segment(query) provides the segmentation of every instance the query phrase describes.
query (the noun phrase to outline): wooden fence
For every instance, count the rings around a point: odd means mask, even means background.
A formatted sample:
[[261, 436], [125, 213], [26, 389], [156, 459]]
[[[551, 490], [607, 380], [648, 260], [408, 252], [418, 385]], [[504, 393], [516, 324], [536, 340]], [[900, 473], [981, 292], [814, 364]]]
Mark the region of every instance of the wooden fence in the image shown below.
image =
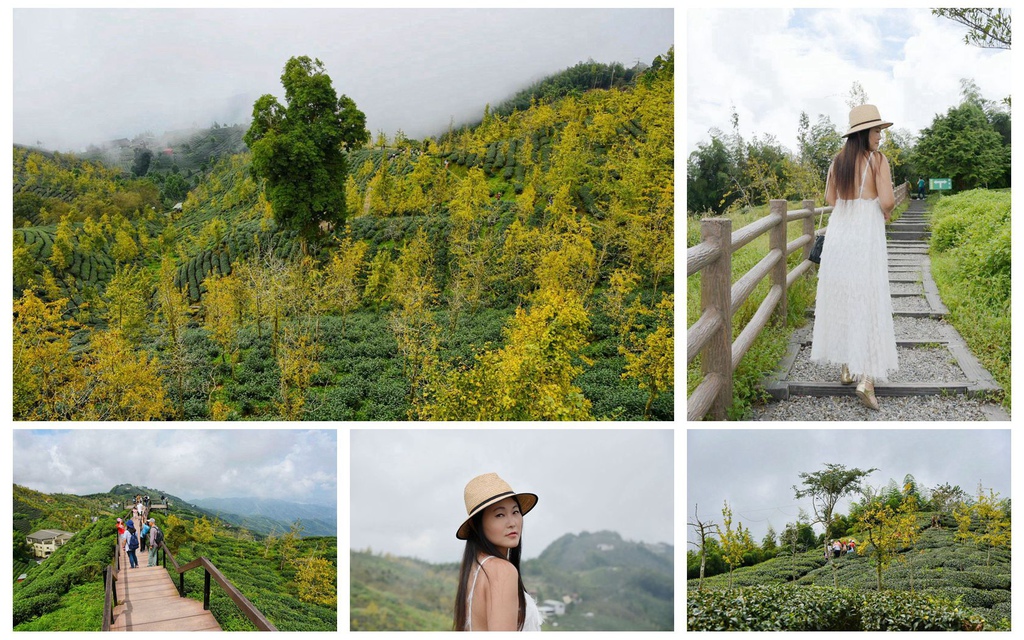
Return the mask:
[[[699, 354], [703, 354], [701, 362], [703, 381], [687, 399], [687, 420], [699, 420], [709, 414], [715, 420], [724, 420], [732, 398], [732, 374], [771, 317], [784, 323], [787, 312], [787, 291], [794, 282], [815, 264], [808, 260], [815, 233], [815, 218], [818, 214], [832, 212], [832, 207], [815, 208], [813, 200], [802, 200], [801, 209], [789, 211], [787, 200], [770, 200], [770, 211], [768, 215], [734, 232], [729, 218], [706, 218], [701, 221], [701, 243], [687, 249], [687, 277], [701, 271], [701, 317], [687, 330], [687, 366]], [[769, 233], [769, 252], [753, 267], [732, 284], [732, 254], [765, 233]], [[732, 317], [764, 277], [770, 277], [771, 288], [753, 316], [733, 342]], [[787, 242], [788, 223], [803, 220], [802, 234], [793, 241]], [[798, 250], [803, 251], [803, 261], [787, 273], [787, 257]], [[903, 183], [895, 191], [897, 206], [908, 198], [909, 183]]]
[[204, 610], [210, 610], [211, 577], [219, 585], [240, 610], [254, 625], [259, 631], [279, 631], [221, 572], [208, 558], [201, 556], [180, 567], [177, 560], [164, 544], [160, 544], [164, 551], [165, 562], [169, 554], [173, 566], [179, 577], [178, 592], [181, 597], [185, 597], [185, 572], [194, 569], [202, 569], [204, 573], [203, 604]]

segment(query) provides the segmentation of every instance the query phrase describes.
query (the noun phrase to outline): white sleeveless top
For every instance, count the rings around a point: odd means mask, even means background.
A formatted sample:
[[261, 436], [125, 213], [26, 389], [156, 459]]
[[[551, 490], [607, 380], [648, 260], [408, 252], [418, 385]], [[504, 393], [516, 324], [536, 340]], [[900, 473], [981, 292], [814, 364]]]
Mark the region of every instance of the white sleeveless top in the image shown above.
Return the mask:
[[[541, 631], [541, 625], [543, 620], [535, 601], [528, 592], [524, 592], [525, 602], [525, 613], [522, 631], [537, 632]], [[479, 572], [482, 567], [492, 556], [488, 556], [478, 564], [474, 572], [472, 582], [468, 593], [466, 630], [472, 631], [472, 606], [473, 596]]]

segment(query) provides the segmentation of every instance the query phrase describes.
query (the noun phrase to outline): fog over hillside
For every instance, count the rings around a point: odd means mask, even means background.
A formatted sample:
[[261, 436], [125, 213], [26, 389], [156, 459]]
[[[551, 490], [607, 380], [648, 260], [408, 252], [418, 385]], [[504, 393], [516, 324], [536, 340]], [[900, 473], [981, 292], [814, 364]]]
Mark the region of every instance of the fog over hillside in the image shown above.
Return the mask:
[[288, 57], [305, 55], [322, 60], [337, 92], [350, 96], [367, 116], [367, 129], [393, 136], [398, 129], [414, 139], [443, 133], [452, 121], [457, 125], [480, 118], [485, 104], [495, 105], [535, 81], [589, 59], [602, 63], [647, 64], [673, 44], [673, 9], [474, 10], [406, 9], [374, 10], [338, 9], [163, 9], [157, 10], [93, 9], [17, 9], [13, 13], [14, 55], [13, 92], [14, 142], [48, 149], [79, 151], [86, 147], [148, 131], [157, 136], [174, 129], [249, 122], [254, 99], [268, 92], [284, 100], [280, 76]]
[[[241, 495], [324, 504], [337, 504], [337, 433], [333, 430], [252, 430], [230, 429], [208, 430], [149, 430], [139, 433], [128, 430], [35, 430], [19, 429], [14, 432], [13, 482], [46, 493], [70, 493], [81, 495], [106, 492], [117, 482], [160, 488], [197, 501], [204, 498]], [[125, 465], [112, 458], [112, 452], [140, 451], [145, 463]]]

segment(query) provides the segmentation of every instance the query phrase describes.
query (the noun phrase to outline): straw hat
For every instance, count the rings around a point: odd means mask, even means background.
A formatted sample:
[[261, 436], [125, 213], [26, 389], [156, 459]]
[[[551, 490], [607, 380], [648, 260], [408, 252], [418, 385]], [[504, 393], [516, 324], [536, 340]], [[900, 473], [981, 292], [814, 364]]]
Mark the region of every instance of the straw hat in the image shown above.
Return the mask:
[[467, 514], [467, 518], [458, 529], [456, 537], [463, 540], [468, 538], [471, 518], [487, 507], [510, 497], [517, 497], [521, 514], [525, 515], [538, 503], [538, 496], [531, 493], [515, 493], [510, 486], [495, 473], [488, 473], [473, 478], [466, 486], [464, 496]]
[[853, 108], [850, 112], [849, 117], [849, 130], [842, 136], [845, 137], [859, 131], [876, 127], [886, 128], [890, 127], [894, 123], [882, 121], [876, 105], [865, 104]]

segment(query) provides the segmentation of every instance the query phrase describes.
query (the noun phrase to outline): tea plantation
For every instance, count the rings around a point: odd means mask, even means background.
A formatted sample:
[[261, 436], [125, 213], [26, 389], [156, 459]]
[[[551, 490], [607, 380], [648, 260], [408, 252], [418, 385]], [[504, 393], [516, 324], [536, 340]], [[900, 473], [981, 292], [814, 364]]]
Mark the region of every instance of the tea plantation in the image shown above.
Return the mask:
[[734, 589], [729, 590], [727, 573], [705, 579], [700, 591], [697, 578], [687, 581], [687, 625], [690, 630], [951, 630], [1009, 629], [1011, 592], [1010, 555], [1009, 549], [992, 549], [990, 558], [986, 550], [954, 541], [956, 527], [951, 518], [943, 519], [943, 527], [933, 528], [923, 516], [918, 520], [921, 536], [913, 547], [904, 549], [883, 573], [883, 592], [876, 590], [876, 568], [871, 557], [851, 553], [836, 560], [839, 589], [834, 588], [832, 574], [819, 548], [793, 557], [778, 557], [753, 566], [736, 569], [732, 576]]

